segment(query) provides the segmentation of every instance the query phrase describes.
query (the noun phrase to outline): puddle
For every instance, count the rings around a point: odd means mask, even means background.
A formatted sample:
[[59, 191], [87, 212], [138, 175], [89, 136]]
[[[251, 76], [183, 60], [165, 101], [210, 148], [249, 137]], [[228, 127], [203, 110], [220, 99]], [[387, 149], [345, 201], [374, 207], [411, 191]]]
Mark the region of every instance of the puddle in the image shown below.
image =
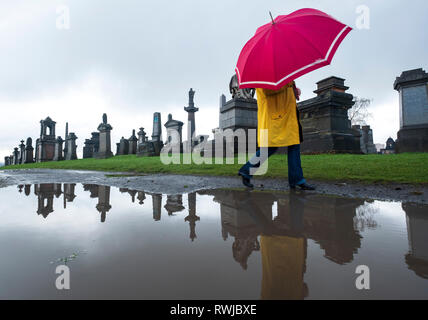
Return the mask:
[[[326, 196], [316, 194], [255, 192], [232, 190], [213, 190], [177, 195], [156, 194], [106, 186], [71, 184], [41, 184], [0, 188], [0, 299], [80, 299], [103, 298], [176, 299], [401, 299], [409, 298], [428, 299], [428, 206], [406, 203], [377, 201]], [[57, 290], [55, 268], [65, 263], [70, 269], [70, 290]], [[356, 267], [364, 264], [370, 269], [370, 290], [357, 290], [355, 283], [357, 278]]]

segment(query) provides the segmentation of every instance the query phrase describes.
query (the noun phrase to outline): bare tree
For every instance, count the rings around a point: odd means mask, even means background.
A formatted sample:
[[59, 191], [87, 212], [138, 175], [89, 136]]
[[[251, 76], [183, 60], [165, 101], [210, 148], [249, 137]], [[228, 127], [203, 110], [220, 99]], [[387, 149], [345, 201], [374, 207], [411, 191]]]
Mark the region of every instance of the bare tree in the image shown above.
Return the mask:
[[355, 103], [352, 108], [348, 110], [348, 116], [350, 120], [352, 125], [367, 125], [366, 121], [373, 116], [372, 115], [368, 110], [372, 100], [367, 98], [362, 98], [354, 97], [354, 101]]

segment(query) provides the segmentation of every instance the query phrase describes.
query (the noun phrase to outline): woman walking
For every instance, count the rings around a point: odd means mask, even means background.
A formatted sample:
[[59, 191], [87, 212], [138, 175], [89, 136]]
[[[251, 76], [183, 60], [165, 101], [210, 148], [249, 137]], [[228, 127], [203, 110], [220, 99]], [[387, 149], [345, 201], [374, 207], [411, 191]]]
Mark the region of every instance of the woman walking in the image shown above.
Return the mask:
[[265, 159], [260, 159], [261, 148], [267, 148], [266, 153], [261, 152], [269, 157], [277, 151], [278, 147], [288, 147], [288, 178], [290, 188], [296, 188], [296, 186], [304, 190], [315, 190], [314, 186], [307, 184], [306, 180], [304, 179], [300, 156], [300, 144], [303, 140], [302, 135], [302, 129], [299, 120], [296, 99], [299, 99], [300, 91], [295, 85], [294, 80], [278, 90], [274, 90], [259, 88], [256, 89], [258, 109], [258, 150], [251, 160], [241, 167], [239, 174], [242, 178], [243, 184], [248, 187], [253, 188], [251, 181], [252, 176], [250, 169], [259, 167]]

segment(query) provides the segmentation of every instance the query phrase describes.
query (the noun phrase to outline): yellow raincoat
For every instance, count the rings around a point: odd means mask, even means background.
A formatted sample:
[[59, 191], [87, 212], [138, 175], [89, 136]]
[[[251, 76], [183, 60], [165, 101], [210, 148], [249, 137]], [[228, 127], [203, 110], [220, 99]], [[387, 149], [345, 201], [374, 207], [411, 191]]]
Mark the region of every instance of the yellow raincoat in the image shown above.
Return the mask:
[[262, 260], [262, 267], [263, 271], [262, 282], [261, 299], [276, 300], [283, 300], [287, 299], [295, 300], [304, 298], [306, 294], [304, 281], [305, 259], [305, 242], [304, 238], [295, 238], [287, 236], [268, 236], [262, 235], [260, 238], [260, 244]]
[[258, 109], [258, 143], [259, 147], [280, 147], [300, 144], [301, 140], [301, 131], [299, 123], [296, 99], [293, 87], [294, 81], [277, 90], [273, 90], [256, 88]]

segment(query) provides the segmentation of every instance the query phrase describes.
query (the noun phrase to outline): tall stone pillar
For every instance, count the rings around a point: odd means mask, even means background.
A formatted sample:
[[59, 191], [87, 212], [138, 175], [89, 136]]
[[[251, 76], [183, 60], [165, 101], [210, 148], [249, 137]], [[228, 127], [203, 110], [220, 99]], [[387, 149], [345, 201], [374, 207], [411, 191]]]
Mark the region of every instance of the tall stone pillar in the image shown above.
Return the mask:
[[154, 150], [154, 154], [149, 154], [152, 155], [159, 155], [161, 150], [163, 146], [162, 135], [161, 114], [162, 113], [156, 112], [153, 115], [153, 124], [152, 141], [152, 146]]
[[111, 125], [107, 123], [107, 116], [104, 112], [103, 117], [103, 122], [98, 126], [99, 136], [99, 152], [95, 153], [95, 158], [102, 159], [104, 159], [109, 158], [113, 156], [113, 154], [111, 150], [111, 137], [110, 133], [112, 129], [113, 129]]
[[191, 88], [189, 91], [189, 99], [188, 106], [183, 108], [188, 114], [188, 126], [187, 139], [187, 143], [193, 148], [195, 144], [193, 140], [195, 136], [195, 114], [199, 109], [195, 107], [194, 103], [194, 99], [195, 91]]
[[56, 139], [54, 155], [53, 161], [60, 161], [64, 160], [63, 151], [63, 140], [59, 135], [57, 139]]
[[399, 101], [400, 129], [397, 135], [395, 150], [397, 153], [408, 152], [428, 152], [428, 74], [422, 68], [402, 72], [401, 77], [397, 77], [394, 83], [394, 89], [399, 92]]
[[65, 155], [65, 160], [75, 160], [77, 159], [77, 155], [76, 150], [77, 149], [76, 140], [78, 139], [76, 135], [72, 132], [70, 132], [65, 142], [67, 147], [67, 152]]
[[192, 242], [193, 242], [196, 237], [196, 233], [195, 229], [196, 225], [196, 221], [200, 221], [200, 217], [196, 215], [196, 194], [197, 193], [193, 192], [188, 194], [188, 207], [189, 212], [188, 216], [183, 219], [188, 222], [189, 222], [190, 231], [190, 235], [189, 236]]

